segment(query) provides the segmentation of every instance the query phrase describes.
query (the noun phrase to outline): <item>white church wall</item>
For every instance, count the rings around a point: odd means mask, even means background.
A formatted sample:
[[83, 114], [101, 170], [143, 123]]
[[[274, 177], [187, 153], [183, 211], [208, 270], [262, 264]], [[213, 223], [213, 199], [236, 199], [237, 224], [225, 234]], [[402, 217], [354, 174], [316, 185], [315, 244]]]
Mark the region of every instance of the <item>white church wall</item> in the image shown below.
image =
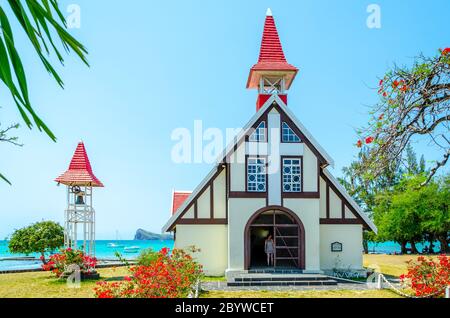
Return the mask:
[[182, 219], [194, 219], [195, 216], [194, 211], [194, 206], [193, 204], [183, 216]]
[[269, 151], [268, 174], [268, 205], [281, 205], [281, 182], [280, 159], [280, 151], [279, 147], [280, 143], [280, 115], [278, 111], [274, 108], [268, 113], [268, 133]]
[[221, 173], [217, 176], [213, 183], [213, 204], [214, 218], [218, 218], [222, 219], [226, 218], [226, 171], [224, 168]]
[[342, 202], [341, 200], [331, 187], [330, 186], [329, 194], [330, 214], [330, 218], [339, 218], [339, 220], [342, 216]]
[[241, 143], [237, 149], [232, 155], [232, 157], [230, 160], [230, 190], [233, 191], [245, 191], [246, 189], [245, 170], [246, 172], [245, 161], [245, 143]]
[[[362, 225], [342, 225], [344, 224], [334, 225], [322, 224], [320, 227], [320, 265], [323, 270], [329, 270], [334, 268], [347, 269], [362, 269], [362, 256], [363, 250], [362, 241], [363, 243], [362, 234]], [[342, 252], [331, 252], [331, 244], [334, 242], [339, 242], [343, 244], [343, 248]]]
[[356, 219], [356, 217], [346, 205], [345, 207], [345, 218], [350, 219]]
[[304, 145], [303, 162], [303, 191], [310, 192], [314, 192], [318, 191], [317, 187], [318, 169], [317, 157], [314, 154], [306, 145]]
[[179, 224], [176, 228], [176, 235], [175, 248], [184, 249], [194, 246], [201, 249], [199, 252], [192, 255], [203, 265], [203, 269], [206, 275], [213, 276], [223, 276], [228, 264], [227, 254], [228, 244], [228, 234], [227, 225], [185, 225]]
[[197, 201], [197, 216], [198, 218], [202, 218], [209, 219], [210, 217], [210, 187], [207, 187], [203, 193], [200, 196]]
[[326, 218], [326, 183], [322, 177], [320, 177], [320, 218]]
[[266, 206], [266, 200], [263, 198], [230, 198], [228, 204], [229, 213], [228, 214], [228, 233], [229, 247], [228, 256], [229, 264], [228, 268], [234, 270], [243, 270], [245, 265], [244, 242], [244, 237], [245, 227], [250, 217], [258, 210]]
[[307, 271], [316, 272], [320, 270], [320, 233], [319, 222], [319, 199], [284, 199], [284, 203], [283, 206], [295, 212], [302, 222], [305, 229], [305, 270]]

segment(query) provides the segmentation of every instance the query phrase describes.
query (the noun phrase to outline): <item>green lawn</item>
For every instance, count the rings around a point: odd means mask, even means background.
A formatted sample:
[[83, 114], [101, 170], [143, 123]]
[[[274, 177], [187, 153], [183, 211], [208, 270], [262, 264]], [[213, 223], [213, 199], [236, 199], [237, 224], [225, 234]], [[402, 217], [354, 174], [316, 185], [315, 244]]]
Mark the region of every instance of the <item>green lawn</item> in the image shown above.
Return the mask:
[[[405, 274], [407, 271], [407, 261], [412, 259], [416, 260], [419, 255], [396, 255], [373, 254], [364, 255], [363, 262], [363, 267], [378, 268], [381, 273], [392, 276], [398, 277], [402, 274]], [[434, 259], [437, 259], [437, 256], [430, 256]]]
[[[81, 288], [68, 288], [65, 282], [56, 280], [50, 272], [32, 272], [30, 273], [4, 274], [0, 274], [0, 298], [11, 297], [31, 297], [54, 298], [73, 297], [82, 298], [93, 297], [93, 288], [96, 282], [94, 281], [81, 282]], [[301, 298], [308, 297], [312, 298], [319, 297], [336, 297], [341, 298], [364, 297], [397, 297], [397, 295], [387, 290], [366, 290], [362, 291], [348, 290], [331, 290], [329, 291], [321, 290], [319, 291], [237, 291], [218, 292], [214, 291], [202, 293], [201, 297], [247, 297], [251, 298], [266, 297], [288, 297]], [[405, 255], [364, 255], [364, 266], [376, 267], [380, 268], [381, 272], [388, 275], [397, 276], [406, 272], [406, 261], [417, 256]], [[101, 280], [116, 281], [121, 280], [127, 273], [127, 267], [117, 267], [115, 268], [106, 268], [98, 270], [101, 275]], [[204, 281], [225, 281], [225, 277], [205, 277]]]
[[204, 292], [199, 296], [202, 298], [401, 298], [400, 296], [389, 290], [313, 290], [309, 291], [214, 291]]
[[[84, 298], [93, 297], [93, 289], [96, 283], [95, 281], [88, 281], [82, 282], [80, 288], [68, 288], [65, 281], [57, 281], [50, 272], [31, 272], [29, 273], [5, 274], [0, 274], [0, 298], [4, 298], [8, 297], [13, 298]], [[126, 267], [119, 267], [115, 268], [98, 269], [102, 279], [113, 281], [122, 279], [127, 273]]]

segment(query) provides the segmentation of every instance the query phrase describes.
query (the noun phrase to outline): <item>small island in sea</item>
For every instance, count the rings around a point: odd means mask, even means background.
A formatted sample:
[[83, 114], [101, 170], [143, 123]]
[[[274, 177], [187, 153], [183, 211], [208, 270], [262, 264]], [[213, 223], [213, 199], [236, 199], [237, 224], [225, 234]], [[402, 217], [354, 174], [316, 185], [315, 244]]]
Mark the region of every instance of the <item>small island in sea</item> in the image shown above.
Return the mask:
[[173, 235], [169, 234], [159, 234], [147, 231], [143, 229], [138, 229], [134, 237], [134, 240], [174, 240]]

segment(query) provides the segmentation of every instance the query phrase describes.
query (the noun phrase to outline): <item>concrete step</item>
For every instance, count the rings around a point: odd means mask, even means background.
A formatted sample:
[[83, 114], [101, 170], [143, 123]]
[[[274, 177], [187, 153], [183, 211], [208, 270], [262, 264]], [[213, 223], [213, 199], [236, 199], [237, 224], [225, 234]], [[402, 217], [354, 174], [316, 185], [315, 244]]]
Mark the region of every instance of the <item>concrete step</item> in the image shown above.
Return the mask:
[[249, 269], [248, 272], [250, 274], [299, 274], [303, 273], [303, 270], [297, 269]]
[[237, 281], [227, 282], [227, 286], [233, 287], [250, 286], [334, 286], [338, 283], [334, 280], [330, 279], [328, 280], [318, 280], [308, 281], [304, 280], [300, 281]]
[[333, 285], [337, 285], [337, 281], [328, 276], [317, 274], [290, 274], [268, 273], [247, 273], [241, 274], [229, 278], [228, 283], [227, 281], [228, 286], [312, 286]]

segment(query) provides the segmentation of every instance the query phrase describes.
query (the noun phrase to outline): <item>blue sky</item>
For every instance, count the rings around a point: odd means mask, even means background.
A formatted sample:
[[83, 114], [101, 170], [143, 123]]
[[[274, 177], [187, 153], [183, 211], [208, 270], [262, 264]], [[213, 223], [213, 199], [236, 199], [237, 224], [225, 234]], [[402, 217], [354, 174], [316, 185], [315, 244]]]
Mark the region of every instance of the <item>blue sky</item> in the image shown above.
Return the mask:
[[[96, 175], [105, 184], [105, 188], [95, 190], [94, 202], [97, 213], [97, 234], [99, 239], [113, 238], [117, 229], [123, 239], [132, 238], [137, 227], [157, 232], [168, 219], [172, 189], [193, 189], [211, 168], [208, 164], [174, 164], [171, 160], [171, 132], [178, 127], [193, 129], [194, 120], [201, 119], [204, 127], [230, 128], [243, 126], [255, 112], [256, 92], [245, 89], [249, 68], [257, 61], [266, 9], [271, 6], [288, 62], [300, 68], [300, 72], [289, 91], [289, 106], [336, 162], [335, 174], [339, 175], [342, 167], [349, 164], [357, 151], [353, 145], [356, 140], [355, 129], [367, 121], [367, 106], [376, 102], [378, 78], [394, 63], [409, 64], [418, 53], [436, 54], [438, 48], [449, 46], [448, 17], [450, 2], [446, 1], [236, 1], [106, 1], [73, 0], [60, 2], [63, 9], [73, 2], [81, 7], [81, 28], [70, 30], [88, 48], [91, 67], [87, 68], [72, 55], [67, 57], [65, 68], [58, 68], [65, 82], [65, 90], [60, 89], [44, 70], [21, 32], [16, 33], [16, 41], [27, 71], [31, 98], [37, 111], [59, 139], [55, 144], [44, 134], [23, 127], [16, 133], [25, 147], [15, 147], [0, 143], [0, 170], [12, 180], [13, 187], [0, 182], [0, 239], [5, 237], [17, 228], [45, 218], [62, 222], [65, 205], [65, 191], [52, 180], [66, 169], [78, 141], [84, 141]], [[3, 125], [22, 121], [5, 88], [0, 86], [0, 121]], [[371, 2], [381, 6], [381, 29], [370, 29], [366, 27], [367, 7]], [[428, 159], [433, 159], [433, 151], [426, 149]]]

